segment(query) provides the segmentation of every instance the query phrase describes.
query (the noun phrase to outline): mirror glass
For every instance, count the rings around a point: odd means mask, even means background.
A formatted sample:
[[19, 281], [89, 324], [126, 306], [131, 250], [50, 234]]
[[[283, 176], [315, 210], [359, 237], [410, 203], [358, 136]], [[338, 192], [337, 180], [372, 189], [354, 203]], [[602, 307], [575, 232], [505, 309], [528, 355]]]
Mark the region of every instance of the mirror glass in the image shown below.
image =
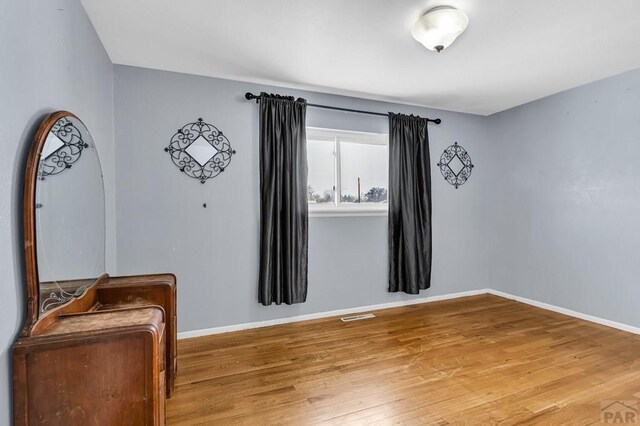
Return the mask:
[[454, 174], [454, 175], [458, 176], [465, 166], [464, 164], [456, 154], [448, 164], [448, 166]]
[[82, 122], [71, 114], [57, 120], [47, 134], [38, 165], [35, 208], [37, 259], [39, 282], [39, 315], [43, 314], [83, 294], [105, 271], [105, 207], [103, 178], [98, 154], [91, 136]]

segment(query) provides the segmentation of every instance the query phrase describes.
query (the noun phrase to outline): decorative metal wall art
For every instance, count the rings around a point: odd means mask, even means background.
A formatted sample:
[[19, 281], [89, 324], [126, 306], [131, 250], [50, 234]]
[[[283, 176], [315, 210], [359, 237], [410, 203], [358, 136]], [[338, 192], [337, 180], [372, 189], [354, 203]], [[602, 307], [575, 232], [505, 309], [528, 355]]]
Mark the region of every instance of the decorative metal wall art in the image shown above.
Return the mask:
[[52, 127], [46, 139], [42, 150], [41, 157], [38, 169], [38, 178], [43, 180], [48, 176], [58, 174], [65, 170], [70, 168], [80, 157], [84, 148], [90, 147], [83, 141], [81, 132], [67, 117], [63, 117], [56, 122]]
[[230, 163], [232, 155], [236, 153], [231, 147], [229, 142], [225, 135], [213, 125], [204, 122], [201, 117], [195, 122], [186, 124], [175, 133], [171, 139], [170, 144], [164, 150], [169, 153], [172, 161], [183, 173], [192, 178], [197, 179], [203, 184], [209, 179], [213, 178], [226, 169]]
[[467, 181], [470, 176], [474, 166], [469, 155], [466, 150], [455, 142], [454, 144], [446, 148], [440, 158], [440, 162], [437, 164], [442, 174], [446, 181], [455, 186], [456, 189]]

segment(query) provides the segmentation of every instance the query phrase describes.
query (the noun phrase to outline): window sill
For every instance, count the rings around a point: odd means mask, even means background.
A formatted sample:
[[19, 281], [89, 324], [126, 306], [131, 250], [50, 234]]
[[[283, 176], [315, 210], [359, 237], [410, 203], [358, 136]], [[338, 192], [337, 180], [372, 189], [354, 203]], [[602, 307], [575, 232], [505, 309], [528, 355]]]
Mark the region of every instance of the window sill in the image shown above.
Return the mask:
[[365, 217], [388, 216], [388, 209], [364, 208], [343, 208], [337, 207], [335, 208], [317, 209], [309, 208], [309, 217]]

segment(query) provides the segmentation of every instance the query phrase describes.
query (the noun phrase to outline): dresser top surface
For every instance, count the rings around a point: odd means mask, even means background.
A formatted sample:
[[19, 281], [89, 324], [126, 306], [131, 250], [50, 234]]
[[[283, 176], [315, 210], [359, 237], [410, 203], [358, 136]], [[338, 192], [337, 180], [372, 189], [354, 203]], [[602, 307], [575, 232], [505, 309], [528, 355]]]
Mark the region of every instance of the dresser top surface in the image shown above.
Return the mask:
[[164, 326], [164, 314], [162, 309], [158, 307], [138, 307], [134, 309], [121, 309], [109, 311], [98, 311], [60, 316], [48, 327], [38, 335], [45, 336], [101, 330], [135, 326], [153, 326], [160, 331]]

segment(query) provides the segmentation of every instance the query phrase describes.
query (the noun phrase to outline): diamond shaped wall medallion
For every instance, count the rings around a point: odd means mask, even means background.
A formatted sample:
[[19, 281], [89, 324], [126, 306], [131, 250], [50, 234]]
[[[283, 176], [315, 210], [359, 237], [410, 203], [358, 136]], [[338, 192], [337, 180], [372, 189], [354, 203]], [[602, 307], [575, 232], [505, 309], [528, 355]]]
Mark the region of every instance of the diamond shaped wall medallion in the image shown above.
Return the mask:
[[[61, 118], [53, 125], [42, 149], [37, 174], [39, 179], [42, 180], [49, 176], [58, 174], [69, 168], [80, 159], [83, 150], [90, 145], [83, 140], [83, 135], [87, 133], [81, 122], [75, 118], [65, 117]], [[80, 130], [83, 127], [84, 131]]]
[[457, 155], [456, 155], [448, 164], [449, 169], [454, 173], [454, 175], [458, 176], [465, 166], [462, 162]]
[[205, 140], [203, 136], [199, 136], [198, 138], [187, 147], [185, 151], [195, 160], [202, 166], [212, 159], [214, 155], [218, 152], [212, 145]]
[[445, 180], [455, 187], [456, 189], [467, 181], [474, 166], [469, 155], [466, 150], [455, 142], [454, 144], [446, 148], [440, 158], [440, 162], [437, 164]]
[[170, 144], [164, 150], [169, 153], [173, 162], [183, 173], [192, 178], [197, 179], [204, 184], [207, 180], [215, 177], [226, 169], [236, 151], [232, 149], [228, 140], [224, 134], [214, 126], [204, 122], [201, 117], [195, 122], [186, 124], [175, 133], [171, 139]]

